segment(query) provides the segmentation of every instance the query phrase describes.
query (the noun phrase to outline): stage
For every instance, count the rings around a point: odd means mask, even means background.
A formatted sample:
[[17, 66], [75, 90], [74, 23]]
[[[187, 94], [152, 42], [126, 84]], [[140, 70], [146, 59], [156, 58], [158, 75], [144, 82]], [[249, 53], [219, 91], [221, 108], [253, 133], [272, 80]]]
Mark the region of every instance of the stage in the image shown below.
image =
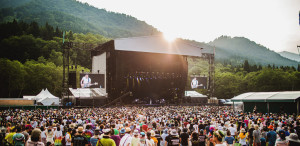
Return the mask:
[[[176, 40], [172, 42], [166, 41], [164, 37], [160, 35], [155, 36], [136, 37], [128, 38], [121, 38], [110, 41], [95, 48], [92, 54], [92, 73], [96, 73], [98, 72], [105, 75], [105, 84], [108, 100], [113, 101], [121, 97], [124, 99], [121, 101], [125, 104], [131, 104], [135, 99], [143, 100], [147, 99], [156, 100], [164, 99], [169, 103], [179, 103], [184, 96], [188, 73], [188, 67], [187, 56], [202, 57], [202, 48], [187, 44], [181, 40]], [[131, 94], [125, 97], [121, 96], [131, 91]]]
[[99, 107], [104, 105], [107, 101], [107, 93], [105, 92], [105, 88], [76, 88], [78, 89], [69, 88], [70, 94], [70, 96], [68, 97], [64, 96], [64, 101], [72, 102], [72, 106], [95, 106]]

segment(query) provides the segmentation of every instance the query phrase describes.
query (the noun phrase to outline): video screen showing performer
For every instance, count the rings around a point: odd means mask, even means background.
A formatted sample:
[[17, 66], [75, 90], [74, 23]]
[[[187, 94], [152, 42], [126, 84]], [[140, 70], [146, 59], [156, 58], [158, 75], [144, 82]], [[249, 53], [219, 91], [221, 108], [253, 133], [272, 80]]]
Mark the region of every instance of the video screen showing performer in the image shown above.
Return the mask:
[[91, 81], [92, 83], [91, 77], [90, 79], [88, 74], [84, 74], [86, 75], [83, 77], [82, 76], [81, 83], [81, 88], [89, 88], [91, 85]]
[[80, 75], [80, 87], [83, 88], [105, 88], [104, 84], [104, 80], [105, 80], [104, 74], [97, 74], [87, 73], [83, 73], [81, 74]]
[[191, 89], [206, 89], [207, 87], [207, 77], [192, 77], [191, 82]]

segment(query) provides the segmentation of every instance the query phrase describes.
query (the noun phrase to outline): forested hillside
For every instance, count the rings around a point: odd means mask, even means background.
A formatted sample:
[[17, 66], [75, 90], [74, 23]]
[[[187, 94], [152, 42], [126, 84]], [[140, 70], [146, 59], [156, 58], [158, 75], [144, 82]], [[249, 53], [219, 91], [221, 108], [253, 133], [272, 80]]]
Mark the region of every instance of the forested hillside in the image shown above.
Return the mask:
[[203, 53], [213, 53], [215, 48], [215, 58], [217, 62], [224, 64], [228, 64], [236, 66], [243, 64], [245, 60], [248, 60], [249, 64], [254, 65], [260, 66], [274, 65], [279, 67], [282, 66], [292, 66], [296, 68], [300, 62], [284, 57], [273, 51], [244, 37], [234, 37], [222, 36], [209, 43], [203, 43], [195, 41], [187, 40], [183, 40], [187, 43], [195, 45], [203, 49]]
[[51, 25], [55, 27], [57, 26], [61, 29], [67, 31], [72, 31], [78, 33], [85, 33], [89, 32], [93, 33], [97, 33], [107, 37], [113, 38], [120, 37], [142, 36], [160, 33], [155, 28], [142, 21], [138, 20], [131, 16], [124, 14], [117, 13], [113, 12], [109, 12], [103, 9], [99, 9], [89, 5], [85, 4], [72, 0], [0, 0], [0, 13], [0, 22], [4, 22], [11, 21], [14, 19], [18, 20], [22, 20], [28, 23], [35, 21], [38, 23], [43, 25], [47, 22]]
[[[159, 33], [156, 29], [142, 21], [128, 15], [111, 12], [93, 7], [73, 0], [0, 0], [0, 66], [1, 70], [0, 75], [0, 97], [9, 98], [21, 97], [24, 95], [34, 95], [40, 92], [44, 88], [48, 88], [50, 92], [57, 96], [61, 96], [62, 86], [62, 49], [63, 31], [66, 31], [65, 41], [82, 42], [92, 44], [93, 47], [106, 42], [112, 38], [119, 37], [144, 36]], [[203, 43], [187, 40], [183, 40], [187, 43], [203, 48], [203, 53], [213, 53], [214, 47], [216, 53], [215, 96], [219, 98], [229, 98], [245, 92], [262, 91], [275, 91], [300, 90], [300, 66], [298, 62], [285, 58], [261, 45], [242, 37], [233, 37], [222, 36], [209, 43]], [[86, 50], [70, 50], [70, 62], [71, 66], [78, 65], [77, 72], [82, 70], [89, 71], [91, 64], [90, 52]], [[198, 74], [207, 75], [208, 69], [208, 65], [207, 61], [197, 58], [189, 58], [189, 75]], [[206, 94], [208, 90], [201, 90], [200, 92]], [[75, 67], [70, 69], [75, 72]]]
[[[2, 34], [0, 38], [0, 69], [1, 67], [0, 78], [1, 82], [0, 97], [22, 97], [22, 95], [34, 95], [39, 93], [41, 89], [46, 88], [57, 96], [61, 96], [62, 86], [62, 29], [52, 26], [47, 23], [44, 25], [40, 25], [36, 22], [27, 23], [23, 22], [12, 21], [7, 23], [0, 24], [0, 30]], [[215, 85], [215, 96], [219, 98], [231, 98], [236, 95], [246, 92], [255, 91], [273, 91], [300, 90], [300, 67], [281, 66], [279, 67], [272, 64], [265, 66], [249, 64], [247, 59], [238, 65], [234, 65], [229, 63], [219, 62], [216, 64]], [[65, 41], [92, 43], [94, 47], [109, 40], [105, 37], [98, 34], [86, 33], [88, 34], [79, 33], [75, 33], [68, 31], [65, 37]], [[89, 71], [91, 64], [90, 52], [85, 50], [70, 50], [70, 62], [71, 66], [78, 65], [77, 72], [82, 70]], [[194, 58], [189, 58], [189, 75], [196, 74], [207, 75], [208, 69], [208, 64], [206, 60]], [[196, 44], [204, 48], [212, 47], [204, 43], [192, 42], [188, 42]], [[206, 94], [208, 90], [201, 90], [200, 92]], [[70, 68], [71, 71], [75, 71], [75, 68]], [[208, 51], [206, 49], [202, 51]]]
[[[24, 95], [34, 95], [39, 93], [43, 89], [47, 88], [52, 93], [57, 96], [61, 96], [62, 86], [62, 69], [63, 59], [62, 55], [63, 35], [62, 31], [57, 27], [55, 28], [47, 23], [44, 25], [40, 25], [36, 22], [32, 22], [29, 24], [21, 21], [21, 22], [14, 21], [11, 22], [0, 24], [0, 30], [2, 33], [0, 39], [0, 66], [1, 70], [0, 75], [0, 98], [11, 97], [9, 98], [18, 97], [20, 98]], [[70, 50], [70, 66], [71, 64], [70, 70], [75, 71], [75, 62], [77, 66], [77, 72], [84, 70], [88, 72], [91, 67], [91, 51], [81, 50]], [[110, 40], [100, 35], [89, 33], [85, 34], [79, 33], [74, 33], [71, 31], [67, 31], [65, 37], [65, 41], [82, 42], [92, 44], [91, 48]]]
[[246, 38], [242, 37], [233, 37], [233, 38], [225, 36], [221, 36], [208, 44], [216, 48], [216, 56], [217, 60], [236, 64], [240, 64], [244, 62], [244, 60], [248, 60], [250, 64], [254, 64], [261, 65], [265, 66], [269, 64], [273, 64], [276, 66], [292, 66], [297, 67], [298, 63], [298, 62], [283, 57], [277, 53], [273, 51], [269, 50], [269, 49]]

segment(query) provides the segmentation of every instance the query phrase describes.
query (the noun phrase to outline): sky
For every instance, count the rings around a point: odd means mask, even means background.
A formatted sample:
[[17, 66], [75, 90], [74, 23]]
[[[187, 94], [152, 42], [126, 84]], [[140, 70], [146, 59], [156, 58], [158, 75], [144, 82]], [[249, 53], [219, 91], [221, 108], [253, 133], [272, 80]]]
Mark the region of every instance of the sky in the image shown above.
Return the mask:
[[245, 37], [276, 52], [285, 51], [293, 52], [298, 54], [297, 45], [300, 45], [300, 27], [299, 22], [300, 0], [77, 0], [86, 3], [98, 8], [130, 15], [151, 25], [167, 35], [179, 38], [194, 40], [201, 42], [209, 42], [223, 35], [234, 37]]

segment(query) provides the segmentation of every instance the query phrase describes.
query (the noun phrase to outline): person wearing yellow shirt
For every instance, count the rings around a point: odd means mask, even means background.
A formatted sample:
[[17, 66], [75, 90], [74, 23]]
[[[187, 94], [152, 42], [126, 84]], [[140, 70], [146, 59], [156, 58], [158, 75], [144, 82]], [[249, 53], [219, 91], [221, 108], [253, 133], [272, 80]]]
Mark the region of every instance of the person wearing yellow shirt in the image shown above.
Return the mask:
[[13, 145], [13, 137], [15, 133], [16, 135], [16, 128], [14, 127], [12, 127], [9, 134], [5, 137], [5, 140], [12, 145]]
[[105, 129], [103, 130], [104, 134], [102, 139], [101, 137], [100, 141], [99, 139], [96, 146], [116, 146], [116, 144], [114, 140], [110, 138], [110, 129]]

